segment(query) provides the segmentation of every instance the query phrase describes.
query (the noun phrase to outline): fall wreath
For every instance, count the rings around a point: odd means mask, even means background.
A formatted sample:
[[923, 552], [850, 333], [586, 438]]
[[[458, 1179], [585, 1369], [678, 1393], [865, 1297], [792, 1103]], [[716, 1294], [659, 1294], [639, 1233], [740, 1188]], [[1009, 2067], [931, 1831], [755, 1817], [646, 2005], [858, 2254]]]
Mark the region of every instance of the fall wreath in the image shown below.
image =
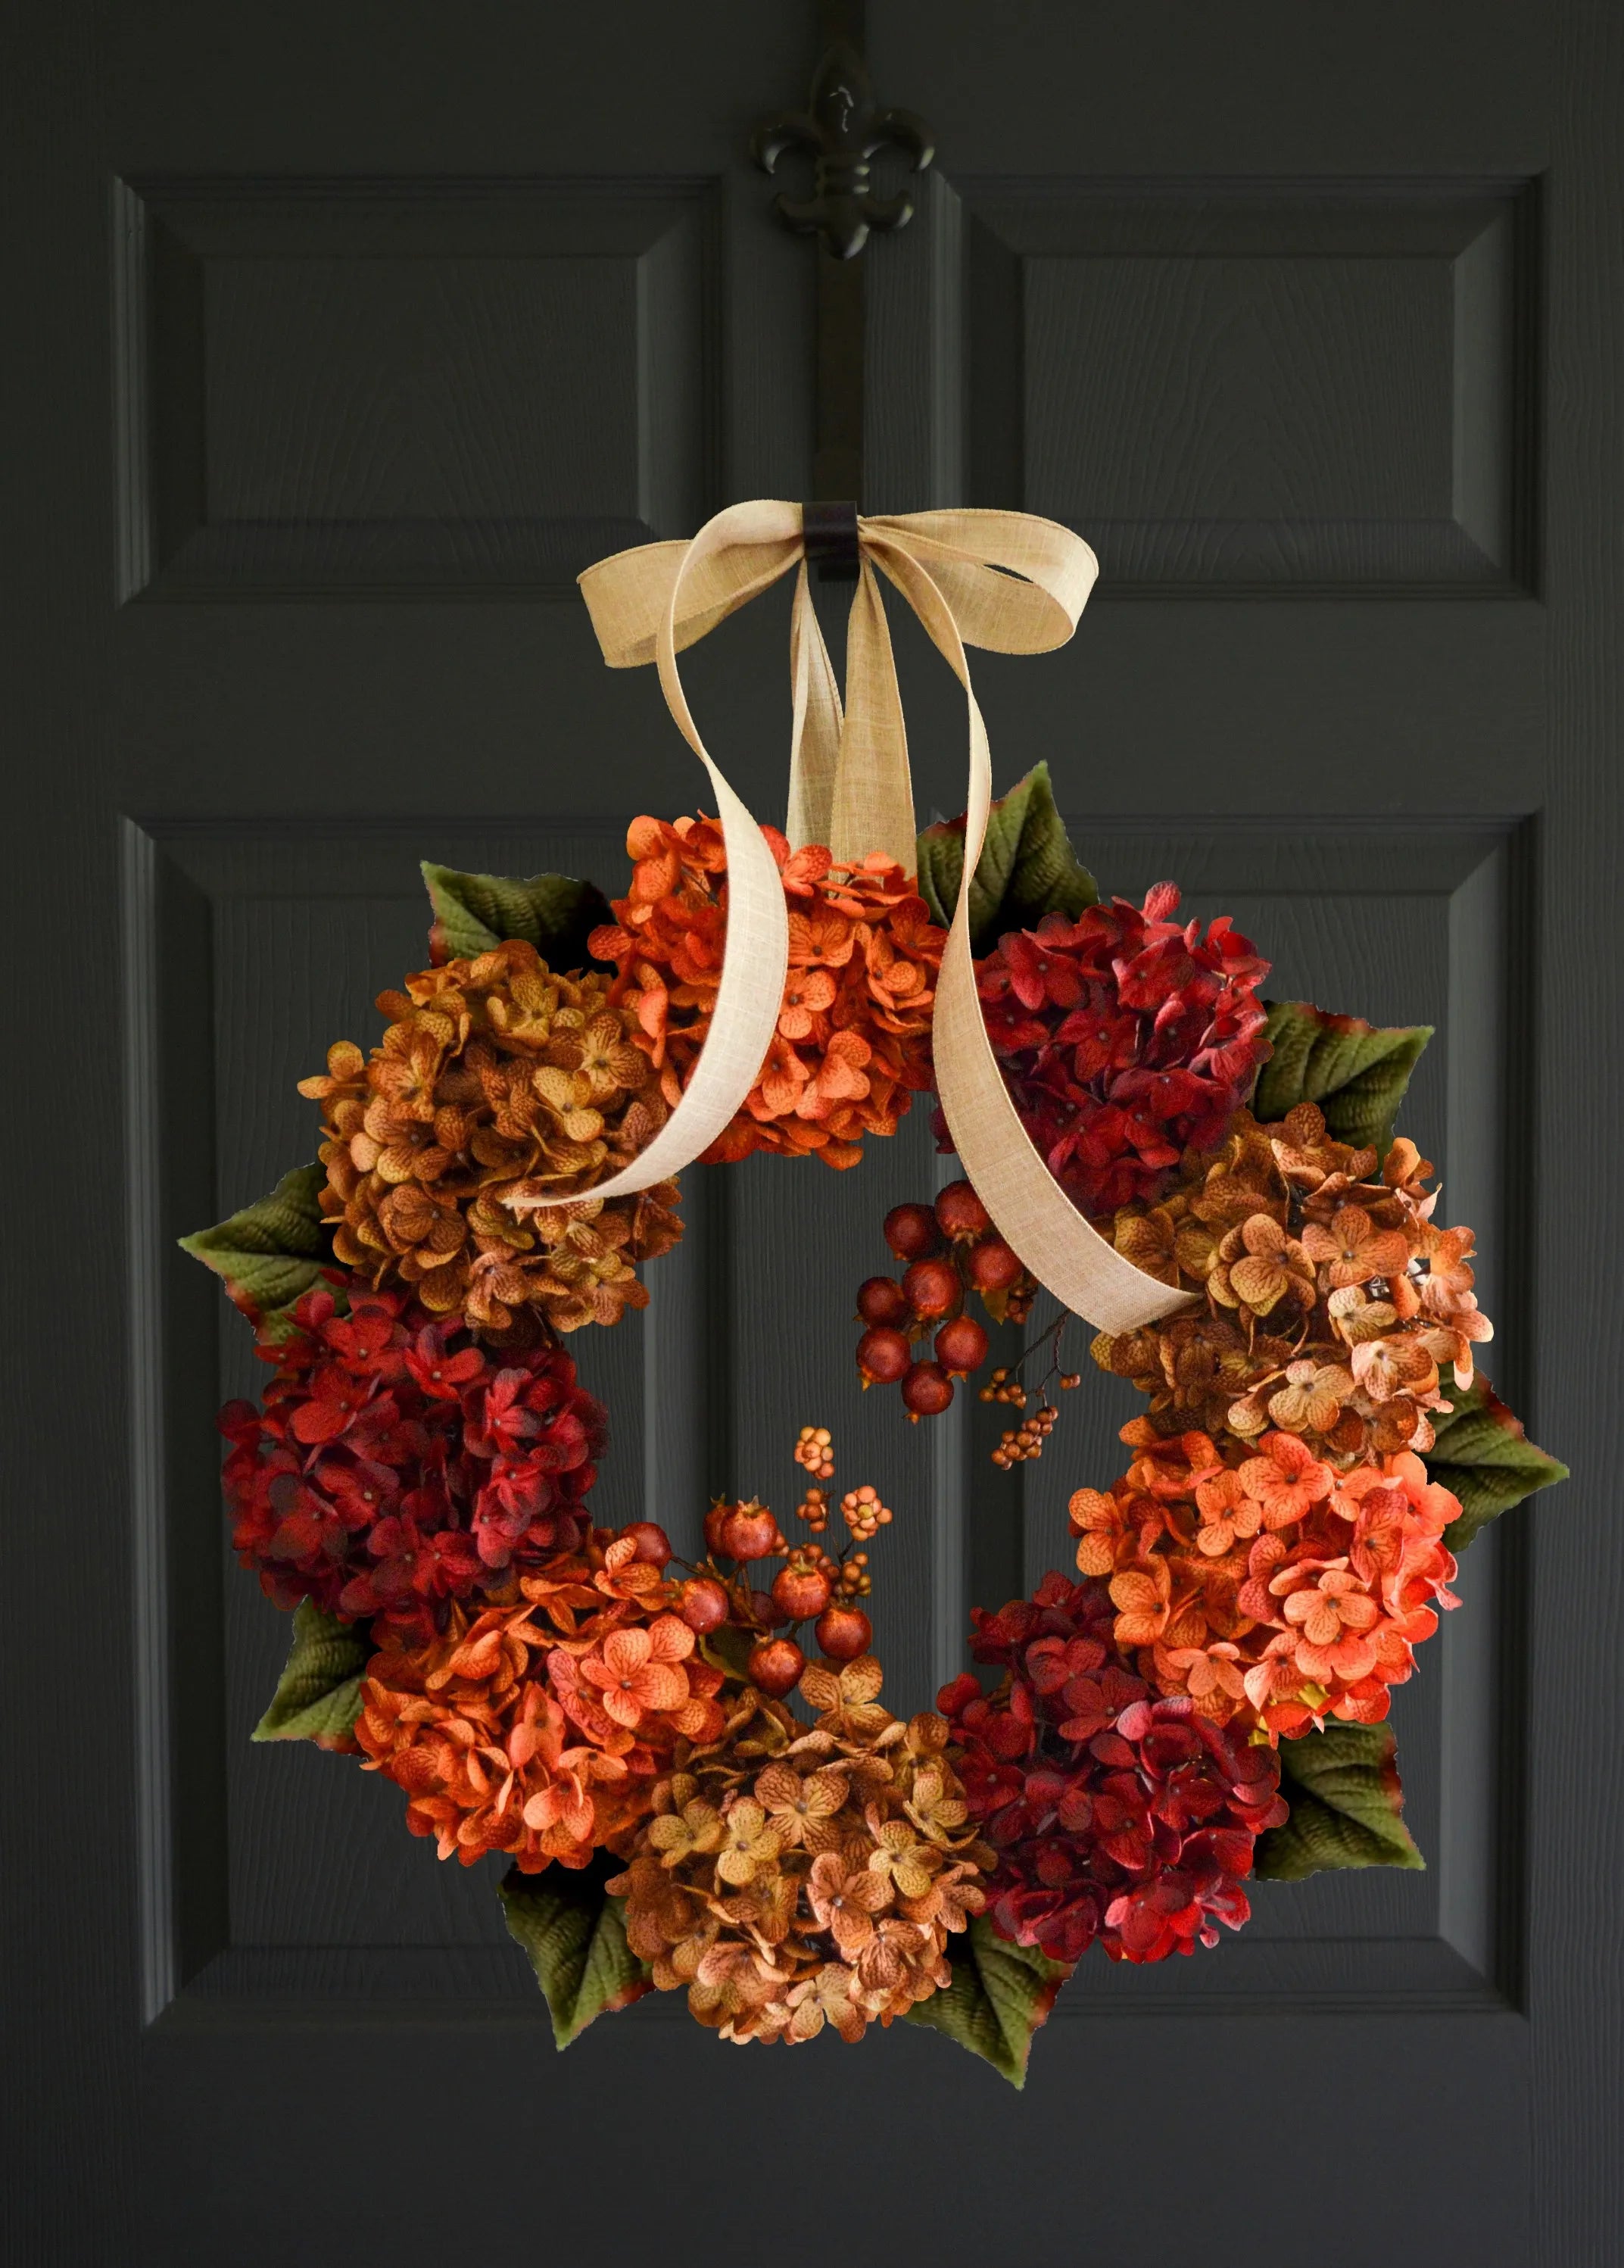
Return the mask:
[[[1268, 965], [1228, 920], [1183, 921], [1174, 885], [1105, 902], [1069, 847], [1042, 765], [1000, 803], [863, 856], [746, 821], [773, 871], [784, 945], [767, 1027], [697, 1155], [728, 1163], [762, 1149], [844, 1169], [934, 1092], [942, 1149], [974, 1150], [939, 1057], [955, 934], [999, 1087], [1077, 1234], [1116, 1269], [1091, 1359], [1143, 1392], [1121, 1476], [1070, 1498], [1077, 1568], [974, 1620], [969, 1668], [907, 1720], [885, 1707], [866, 1612], [871, 1544], [893, 1516], [871, 1484], [839, 1489], [829, 1428], [799, 1427], [799, 1499], [788, 1523], [752, 1496], [710, 1507], [701, 1559], [682, 1564], [656, 1524], [595, 1528], [590, 1503], [609, 1416], [578, 1381], [569, 1339], [647, 1303], [641, 1270], [681, 1236], [677, 1178], [650, 1174], [710, 1053], [740, 909], [739, 818], [635, 821], [623, 896], [556, 874], [515, 881], [428, 866], [430, 964], [381, 995], [378, 1044], [338, 1041], [299, 1091], [321, 1107], [320, 1153], [258, 1204], [185, 1241], [252, 1322], [270, 1383], [221, 1412], [234, 1548], [294, 1624], [290, 1657], [255, 1738], [312, 1740], [397, 1784], [409, 1829], [466, 1866], [501, 1853], [507, 1923], [533, 1959], [562, 2046], [598, 2014], [659, 1989], [728, 2040], [793, 2043], [902, 2018], [944, 2030], [1020, 2083], [1032, 2032], [1091, 1945], [1132, 1963], [1189, 1954], [1249, 1918], [1246, 1878], [1422, 1860], [1402, 1822], [1388, 1702], [1452, 1597], [1456, 1557], [1486, 1521], [1563, 1475], [1481, 1378], [1471, 1230], [1437, 1224], [1431, 1167], [1393, 1123], [1428, 1033], [1263, 999]], [[893, 1269], [856, 1289], [856, 1369], [915, 1423], [939, 1417], [966, 1381], [1010, 1415], [994, 1462], [1038, 1457], [1057, 1426], [1070, 1311], [996, 1368], [988, 1326], [1025, 1325], [1054, 1268], [1015, 1195], [974, 1173], [883, 1220]], [[829, 685], [811, 644], [804, 567], [797, 584], [797, 723]], [[667, 644], [690, 546], [664, 580]]]

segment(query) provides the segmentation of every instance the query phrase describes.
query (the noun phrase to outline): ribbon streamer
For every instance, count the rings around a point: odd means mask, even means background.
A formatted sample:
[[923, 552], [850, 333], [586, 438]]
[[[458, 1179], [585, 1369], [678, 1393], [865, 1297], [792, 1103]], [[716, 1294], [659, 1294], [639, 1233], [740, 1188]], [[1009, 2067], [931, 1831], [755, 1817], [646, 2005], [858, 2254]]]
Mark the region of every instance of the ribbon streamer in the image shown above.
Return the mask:
[[1069, 639], [1099, 573], [1093, 552], [1069, 529], [1032, 515], [971, 509], [858, 519], [860, 578], [850, 613], [844, 704], [810, 596], [798, 504], [762, 500], [732, 506], [714, 517], [692, 540], [642, 546], [598, 563], [579, 579], [606, 663], [619, 668], [656, 662], [668, 706], [715, 788], [727, 857], [729, 903], [724, 962], [712, 1022], [681, 1098], [662, 1130], [629, 1167], [591, 1191], [595, 1199], [633, 1193], [677, 1172], [715, 1142], [753, 1087], [775, 1033], [788, 963], [788, 924], [779, 873], [755, 821], [706, 751], [684, 696], [675, 656], [792, 569], [797, 570], [791, 625], [792, 740], [787, 832], [791, 843], [826, 843], [838, 863], [855, 864], [878, 850], [915, 872], [915, 833], [904, 719], [877, 570], [900, 592], [964, 687], [970, 728], [964, 871], [937, 990], [931, 1039], [939, 1097], [959, 1160], [997, 1227], [1028, 1270], [1067, 1307], [1106, 1331], [1128, 1331], [1188, 1303], [1189, 1295], [1146, 1276], [1099, 1236], [1071, 1204], [1023, 1129], [986, 1032], [971, 950], [969, 894], [991, 806], [991, 768], [986, 726], [971, 687], [966, 645], [1012, 653], [1049, 652]]

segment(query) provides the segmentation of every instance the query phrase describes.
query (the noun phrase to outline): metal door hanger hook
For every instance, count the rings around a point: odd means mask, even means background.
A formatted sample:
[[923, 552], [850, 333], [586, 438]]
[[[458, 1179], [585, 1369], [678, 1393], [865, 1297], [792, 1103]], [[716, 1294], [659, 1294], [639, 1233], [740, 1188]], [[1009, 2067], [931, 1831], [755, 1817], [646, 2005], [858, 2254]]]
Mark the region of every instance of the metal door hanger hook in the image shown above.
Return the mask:
[[786, 225], [801, 232], [818, 234], [835, 257], [850, 260], [861, 252], [871, 232], [891, 232], [905, 225], [914, 213], [913, 197], [905, 191], [886, 198], [874, 195], [870, 161], [882, 150], [893, 147], [907, 155], [915, 173], [928, 167], [935, 156], [930, 129], [913, 112], [893, 108], [878, 112], [863, 57], [849, 38], [838, 37], [827, 48], [817, 68], [806, 111], [783, 114], [760, 125], [753, 139], [753, 155], [769, 175], [787, 151], [797, 151], [813, 158], [812, 195], [802, 200], [779, 194], [775, 207]]
[[[798, 151], [812, 158], [812, 195], [805, 200], [778, 195], [775, 208], [786, 227], [816, 238], [817, 306], [816, 423], [811, 488], [819, 500], [857, 499], [841, 509], [855, 514], [863, 497], [864, 281], [861, 254], [871, 232], [893, 233], [908, 222], [915, 210], [911, 194], [877, 197], [872, 188], [871, 159], [880, 151], [892, 147], [908, 155], [915, 174], [931, 165], [934, 136], [921, 117], [901, 109], [877, 110], [863, 53], [863, 0], [820, 0], [819, 18], [824, 45], [806, 109], [770, 117], [757, 129], [751, 145], [756, 162], [770, 175], [785, 152]], [[851, 579], [856, 573], [854, 534], [849, 549], [843, 540], [838, 556], [810, 550], [824, 579]]]
[[809, 502], [803, 506], [803, 526], [805, 558], [810, 565], [816, 565], [821, 582], [856, 582], [859, 575], [858, 506], [855, 501]]

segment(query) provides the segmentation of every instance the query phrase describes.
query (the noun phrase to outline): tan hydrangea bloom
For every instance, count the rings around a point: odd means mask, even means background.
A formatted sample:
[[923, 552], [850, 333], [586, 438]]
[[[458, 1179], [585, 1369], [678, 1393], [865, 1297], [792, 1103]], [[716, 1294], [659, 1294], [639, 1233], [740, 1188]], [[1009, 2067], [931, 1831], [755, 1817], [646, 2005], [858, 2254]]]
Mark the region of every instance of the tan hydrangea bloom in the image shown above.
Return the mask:
[[[1460, 1388], [1472, 1383], [1474, 1347], [1493, 1334], [1473, 1292], [1472, 1231], [1435, 1226], [1429, 1165], [1407, 1140], [1394, 1141], [1378, 1177], [1376, 1152], [1335, 1142], [1316, 1105], [1301, 1104], [1280, 1124], [1262, 1128], [1243, 1113], [1217, 1156], [1185, 1159], [1180, 1184], [1153, 1208], [1124, 1208], [1109, 1226], [1116, 1248], [1161, 1280], [1186, 1285], [1201, 1303], [1131, 1333], [1096, 1338], [1091, 1352], [1100, 1367], [1131, 1379], [1150, 1399], [1149, 1427], [1162, 1439], [1194, 1432], [1252, 1442], [1272, 1428], [1297, 1437], [1342, 1471], [1365, 1459], [1431, 1447], [1445, 1372]], [[1194, 1241], [1197, 1230], [1214, 1240], [1205, 1250]]]
[[[594, 970], [571, 976], [553, 972], [531, 945], [514, 939], [479, 956], [416, 973], [378, 1001], [392, 1022], [370, 1057], [347, 1041], [329, 1049], [327, 1074], [302, 1080], [299, 1092], [324, 1105], [322, 1211], [333, 1226], [335, 1257], [374, 1285], [407, 1284], [433, 1314], [456, 1314], [488, 1340], [530, 1336], [540, 1322], [560, 1330], [618, 1321], [626, 1307], [647, 1303], [635, 1265], [670, 1248], [680, 1234], [674, 1181], [613, 1204], [588, 1194], [643, 1150], [669, 1114], [656, 1072], [632, 1038], [636, 1016], [609, 1001], [610, 977]], [[514, 1198], [547, 1200], [527, 1217], [511, 1209]]]
[[878, 1703], [882, 1674], [871, 1656], [808, 1668], [800, 1691], [819, 1716], [808, 1728], [783, 1705], [746, 1687], [730, 1703], [726, 1728], [716, 1740], [680, 1745], [627, 1868], [608, 1887], [625, 1897], [628, 1944], [650, 1967], [659, 1990], [686, 1990], [693, 2015], [731, 2040], [800, 2043], [830, 2025], [852, 2042], [875, 2020], [885, 2024], [949, 1981], [945, 1941], [984, 1906], [980, 1876], [993, 1855], [978, 1839], [947, 1751], [947, 1720], [930, 1712], [904, 1723]]

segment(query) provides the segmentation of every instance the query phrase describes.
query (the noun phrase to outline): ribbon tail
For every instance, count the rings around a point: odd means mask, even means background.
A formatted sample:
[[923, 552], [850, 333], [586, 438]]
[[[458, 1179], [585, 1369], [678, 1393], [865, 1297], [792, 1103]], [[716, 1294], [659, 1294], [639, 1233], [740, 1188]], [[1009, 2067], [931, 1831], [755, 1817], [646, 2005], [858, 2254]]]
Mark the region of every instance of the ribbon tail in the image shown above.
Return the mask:
[[789, 798], [785, 832], [792, 850], [808, 844], [828, 845], [831, 838], [832, 813], [843, 721], [842, 704], [834, 669], [811, 595], [805, 560], [798, 570], [791, 615], [790, 649], [793, 706]]
[[834, 798], [829, 846], [836, 863], [855, 865], [877, 851], [894, 860], [910, 878], [917, 871], [916, 834], [906, 730], [888, 627], [873, 565], [865, 554], [849, 620], [846, 710]]
[[[672, 717], [707, 774], [716, 801], [726, 854], [728, 906], [723, 964], [709, 1030], [672, 1115], [630, 1164], [590, 1190], [593, 1201], [632, 1195], [672, 1175], [709, 1147], [742, 1107], [772, 1049], [788, 963], [788, 917], [780, 870], [761, 829], [708, 753], [683, 692], [675, 656], [696, 622], [718, 622], [796, 563], [801, 541], [799, 505], [763, 501], [729, 508], [704, 524], [673, 565], [665, 546], [652, 561], [635, 552], [603, 563], [582, 582], [606, 658], [639, 659], [650, 608], [659, 603], [651, 652]], [[534, 1201], [518, 1200], [515, 1210], [533, 1209]]]
[[985, 836], [991, 800], [990, 755], [985, 723], [971, 687], [967, 661], [952, 606], [922, 563], [900, 542], [888, 547], [882, 563], [959, 678], [966, 695], [970, 732], [964, 870], [937, 989], [931, 1035], [937, 1091], [955, 1151], [996, 1226], [1028, 1270], [1069, 1309], [1111, 1333], [1124, 1333], [1189, 1304], [1190, 1294], [1159, 1283], [1128, 1263], [1077, 1211], [1032, 1144], [1010, 1097], [986, 1029], [970, 938], [970, 887]]

